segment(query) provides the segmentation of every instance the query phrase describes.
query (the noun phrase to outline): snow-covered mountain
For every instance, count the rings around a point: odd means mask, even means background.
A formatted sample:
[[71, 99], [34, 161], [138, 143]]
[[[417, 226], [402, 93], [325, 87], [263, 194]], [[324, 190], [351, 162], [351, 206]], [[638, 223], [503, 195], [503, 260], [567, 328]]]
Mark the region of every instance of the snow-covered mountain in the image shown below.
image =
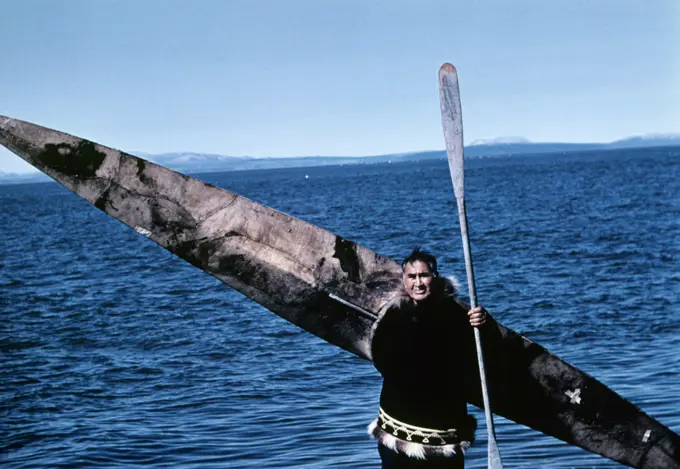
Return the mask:
[[475, 140], [468, 145], [470, 146], [486, 145], [509, 144], [530, 144], [531, 142], [527, 139], [523, 137], [516, 137], [511, 136], [507, 137], [500, 137], [484, 139], [479, 139]]
[[205, 172], [217, 170], [235, 164], [254, 159], [255, 158], [244, 156], [233, 156], [214, 154], [187, 152], [176, 152], [160, 154], [138, 154], [138, 155], [161, 165], [180, 170], [187, 170], [197, 172]]
[[680, 133], [652, 133], [643, 135], [630, 137], [612, 142], [610, 145], [615, 148], [649, 147], [654, 146], [671, 146], [680, 145]]

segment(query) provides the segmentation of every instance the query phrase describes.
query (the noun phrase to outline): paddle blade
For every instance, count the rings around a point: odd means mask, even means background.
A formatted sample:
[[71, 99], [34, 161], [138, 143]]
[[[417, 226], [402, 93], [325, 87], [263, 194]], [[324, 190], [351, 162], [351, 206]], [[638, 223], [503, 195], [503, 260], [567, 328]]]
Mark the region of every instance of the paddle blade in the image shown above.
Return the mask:
[[462, 199], [464, 195], [464, 160], [462, 115], [458, 76], [455, 67], [449, 63], [445, 63], [440, 67], [439, 74], [440, 102], [443, 130], [445, 138], [448, 161], [454, 192], [457, 199]]

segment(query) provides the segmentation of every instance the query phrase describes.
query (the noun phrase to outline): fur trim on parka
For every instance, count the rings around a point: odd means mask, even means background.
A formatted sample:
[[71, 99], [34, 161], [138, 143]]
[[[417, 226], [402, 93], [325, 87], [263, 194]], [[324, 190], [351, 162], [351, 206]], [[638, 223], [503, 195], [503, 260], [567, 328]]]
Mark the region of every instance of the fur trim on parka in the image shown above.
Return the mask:
[[[426, 459], [434, 457], [446, 457], [450, 458], [458, 454], [464, 454], [472, 443], [473, 439], [467, 440], [463, 440], [456, 444], [438, 445], [430, 445], [419, 443], [406, 441], [398, 438], [381, 428], [377, 418], [367, 426], [367, 434], [384, 446], [395, 452], [403, 454], [415, 459]], [[476, 418], [469, 416], [471, 422], [475, 426], [470, 430], [473, 435], [476, 427]]]

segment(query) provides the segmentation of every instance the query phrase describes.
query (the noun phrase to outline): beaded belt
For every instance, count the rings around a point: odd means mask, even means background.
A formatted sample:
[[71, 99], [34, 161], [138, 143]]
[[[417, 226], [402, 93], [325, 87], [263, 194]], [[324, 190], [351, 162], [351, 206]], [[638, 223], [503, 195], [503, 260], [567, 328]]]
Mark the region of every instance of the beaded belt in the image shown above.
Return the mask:
[[442, 430], [432, 429], [414, 426], [397, 420], [391, 417], [380, 408], [378, 419], [378, 425], [385, 431], [402, 440], [431, 445], [439, 445], [460, 444], [461, 440], [456, 429]]

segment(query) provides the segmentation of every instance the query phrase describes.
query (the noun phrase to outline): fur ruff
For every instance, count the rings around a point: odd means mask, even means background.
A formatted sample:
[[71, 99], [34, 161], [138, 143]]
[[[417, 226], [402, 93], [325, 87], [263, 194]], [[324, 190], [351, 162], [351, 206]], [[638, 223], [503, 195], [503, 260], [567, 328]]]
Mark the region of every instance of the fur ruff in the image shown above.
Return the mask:
[[383, 430], [378, 423], [378, 419], [375, 419], [368, 427], [367, 429], [370, 436], [384, 446], [395, 452], [406, 455], [411, 458], [423, 460], [434, 457], [441, 457], [450, 458], [458, 454], [459, 450], [463, 455], [472, 442], [466, 441], [462, 441], [458, 444], [436, 445], [429, 445], [402, 440]]

